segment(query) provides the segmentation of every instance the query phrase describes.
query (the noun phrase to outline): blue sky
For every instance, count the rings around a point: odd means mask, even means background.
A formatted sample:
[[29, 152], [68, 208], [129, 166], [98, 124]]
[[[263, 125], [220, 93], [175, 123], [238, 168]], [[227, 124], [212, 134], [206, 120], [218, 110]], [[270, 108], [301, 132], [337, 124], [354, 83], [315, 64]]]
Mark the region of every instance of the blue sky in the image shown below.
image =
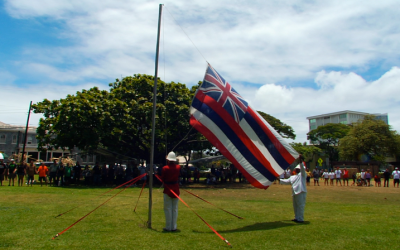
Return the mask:
[[[305, 141], [308, 128], [306, 117], [320, 114], [345, 110], [351, 110], [372, 113], [389, 113], [389, 120], [394, 129], [400, 130], [399, 98], [400, 84], [400, 2], [395, 0], [375, 1], [294, 1], [289, 0], [279, 1], [186, 1], [164, 1], [163, 20], [159, 75], [163, 80], [186, 83], [189, 87], [202, 79], [206, 66], [205, 58], [255, 108], [275, 116], [293, 127], [298, 136], [296, 141]], [[0, 122], [22, 126], [26, 120], [26, 110], [31, 100], [37, 102], [45, 99], [59, 99], [80, 90], [96, 86], [107, 90], [108, 83], [119, 77], [138, 73], [153, 74], [158, 12], [158, 1], [112, 1], [76, 0], [66, 1], [38, 0], [2, 0], [0, 4], [0, 95]], [[37, 125], [40, 115], [33, 115], [31, 125]]]

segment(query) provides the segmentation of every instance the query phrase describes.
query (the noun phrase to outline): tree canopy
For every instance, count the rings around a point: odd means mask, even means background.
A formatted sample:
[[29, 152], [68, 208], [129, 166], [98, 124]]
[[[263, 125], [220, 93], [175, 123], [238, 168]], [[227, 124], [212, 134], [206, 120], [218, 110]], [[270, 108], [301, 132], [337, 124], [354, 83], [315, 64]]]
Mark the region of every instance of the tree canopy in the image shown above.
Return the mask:
[[296, 137], [294, 129], [290, 126], [284, 123], [280, 120], [279, 119], [272, 116], [261, 111], [257, 111], [278, 133], [284, 138], [289, 138], [295, 140]]
[[306, 162], [307, 162], [311, 161], [314, 156], [315, 155], [321, 153], [322, 151], [321, 149], [317, 147], [312, 145], [308, 145], [305, 143], [302, 144], [302, 143], [293, 142], [289, 144], [298, 152], [298, 153], [303, 155]]
[[[135, 158], [149, 160], [150, 154], [151, 134], [154, 76], [137, 74], [133, 76], [129, 76], [110, 84], [110, 91], [100, 90], [96, 87], [78, 92], [74, 95], [68, 95], [65, 99], [50, 101], [46, 99], [32, 106], [35, 113], [43, 113], [45, 118], [40, 120], [37, 131], [40, 149], [51, 148], [67, 148], [72, 149], [76, 146], [82, 150], [90, 152], [100, 147], [111, 150], [120, 154]], [[183, 139], [190, 129], [190, 125], [188, 121], [190, 103], [193, 97], [195, 89], [189, 90], [185, 84], [172, 82], [167, 84], [159, 79], [157, 87], [157, 105], [155, 130], [155, 162], [163, 161], [167, 152]]]
[[327, 153], [330, 161], [337, 160], [339, 159], [338, 149], [337, 147], [340, 139], [347, 135], [350, 128], [350, 126], [339, 123], [329, 123], [318, 127], [307, 134], [309, 140], [319, 147]]
[[339, 149], [340, 158], [344, 160], [357, 160], [359, 155], [369, 155], [374, 160], [384, 162], [386, 156], [395, 154], [396, 156], [400, 151], [400, 135], [395, 131], [390, 129], [390, 126], [381, 120], [377, 120], [374, 116], [366, 116], [363, 120], [353, 125], [347, 135], [340, 140]]

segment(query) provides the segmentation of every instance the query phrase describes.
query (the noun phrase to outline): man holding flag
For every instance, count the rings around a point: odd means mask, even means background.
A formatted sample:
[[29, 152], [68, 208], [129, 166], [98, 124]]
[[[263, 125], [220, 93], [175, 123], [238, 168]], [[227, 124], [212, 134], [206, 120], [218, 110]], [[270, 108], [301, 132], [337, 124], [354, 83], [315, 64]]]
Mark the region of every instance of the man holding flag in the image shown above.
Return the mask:
[[292, 221], [299, 223], [303, 223], [304, 221], [304, 211], [306, 200], [307, 191], [306, 186], [306, 180], [307, 174], [306, 174], [304, 166], [302, 162], [295, 167], [295, 170], [296, 174], [291, 176], [289, 179], [280, 179], [281, 184], [291, 184], [292, 186], [293, 207], [294, 209], [295, 217]]

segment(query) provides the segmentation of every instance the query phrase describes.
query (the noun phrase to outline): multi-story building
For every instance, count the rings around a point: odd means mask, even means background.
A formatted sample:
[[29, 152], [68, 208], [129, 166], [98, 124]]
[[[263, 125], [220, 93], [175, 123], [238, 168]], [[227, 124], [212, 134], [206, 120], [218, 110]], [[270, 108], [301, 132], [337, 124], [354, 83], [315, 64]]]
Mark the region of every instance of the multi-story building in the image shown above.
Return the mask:
[[[11, 125], [0, 122], [0, 151], [10, 156], [17, 154], [22, 153], [25, 140], [25, 127]], [[27, 135], [25, 149], [26, 154], [33, 160], [49, 161], [53, 158], [57, 158], [65, 156], [70, 154], [69, 150], [65, 151], [61, 149], [48, 150], [44, 152], [42, 152], [37, 149], [38, 145], [38, 142], [36, 138], [36, 127], [29, 127]], [[90, 155], [86, 155], [76, 154], [71, 157], [78, 161], [82, 164], [93, 164], [95, 160], [95, 156]], [[74, 153], [78, 153], [80, 151], [74, 148]]]
[[362, 112], [352, 111], [346, 110], [344, 111], [336, 112], [325, 114], [308, 117], [307, 118], [309, 121], [309, 131], [313, 130], [320, 126], [325, 125], [329, 123], [336, 123], [349, 124], [357, 122], [360, 120], [363, 120], [366, 115], [374, 115], [376, 119], [383, 120], [387, 125], [388, 123], [388, 115], [387, 113], [379, 114], [373, 114]]

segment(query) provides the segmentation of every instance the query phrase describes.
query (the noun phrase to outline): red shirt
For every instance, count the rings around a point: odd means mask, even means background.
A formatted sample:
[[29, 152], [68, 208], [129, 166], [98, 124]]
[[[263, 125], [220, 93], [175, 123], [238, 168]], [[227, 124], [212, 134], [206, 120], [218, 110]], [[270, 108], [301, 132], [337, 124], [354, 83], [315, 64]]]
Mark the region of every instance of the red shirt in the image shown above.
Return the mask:
[[343, 170], [344, 174], [343, 173], [343, 178], [348, 178], [348, 170]]
[[162, 170], [161, 178], [164, 183], [164, 190], [163, 192], [172, 198], [176, 198], [176, 197], [170, 190], [170, 189], [174, 192], [179, 196], [180, 195], [179, 186], [179, 181], [180, 169], [181, 169], [180, 165], [178, 165], [172, 162], [169, 162], [168, 165], [164, 166]]

